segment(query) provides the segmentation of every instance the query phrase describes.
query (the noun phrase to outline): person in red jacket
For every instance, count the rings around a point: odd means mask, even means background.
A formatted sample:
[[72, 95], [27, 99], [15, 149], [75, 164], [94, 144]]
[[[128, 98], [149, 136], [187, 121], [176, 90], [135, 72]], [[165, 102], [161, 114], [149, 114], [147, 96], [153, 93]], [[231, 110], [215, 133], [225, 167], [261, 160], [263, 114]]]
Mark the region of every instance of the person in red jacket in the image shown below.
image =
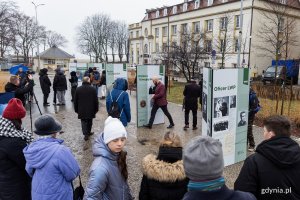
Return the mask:
[[148, 124], [143, 126], [151, 129], [153, 124], [156, 113], [159, 108], [161, 108], [164, 113], [167, 117], [170, 123], [170, 125], [166, 128], [170, 128], [174, 127], [174, 123], [172, 117], [169, 112], [167, 108], [167, 104], [168, 104], [166, 97], [166, 92], [165, 87], [158, 78], [159, 77], [154, 76], [152, 79], [153, 82], [155, 86], [156, 87], [154, 96], [152, 98], [153, 106], [151, 112], [151, 116]]

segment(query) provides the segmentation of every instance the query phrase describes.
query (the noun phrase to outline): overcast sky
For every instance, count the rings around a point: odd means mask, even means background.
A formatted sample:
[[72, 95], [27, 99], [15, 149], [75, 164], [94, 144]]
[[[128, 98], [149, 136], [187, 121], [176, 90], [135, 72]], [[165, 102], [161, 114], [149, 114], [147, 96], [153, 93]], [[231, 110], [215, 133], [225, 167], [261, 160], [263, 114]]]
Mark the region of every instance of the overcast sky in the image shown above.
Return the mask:
[[[165, 5], [171, 6], [182, 2], [185, 0], [33, 0], [36, 4], [46, 4], [38, 7], [38, 20], [39, 24], [43, 25], [49, 30], [55, 31], [66, 37], [69, 42], [68, 43], [64, 50], [71, 54], [75, 54], [76, 58], [88, 58], [78, 52], [75, 41], [75, 31], [77, 26], [88, 16], [98, 13], [102, 13], [110, 15], [113, 20], [123, 20], [129, 24], [139, 22], [142, 20], [145, 15], [145, 10], [147, 9], [161, 7]], [[18, 5], [20, 11], [30, 16], [35, 17], [35, 10], [31, 0], [14, 0]], [[44, 47], [40, 47], [41, 50]]]

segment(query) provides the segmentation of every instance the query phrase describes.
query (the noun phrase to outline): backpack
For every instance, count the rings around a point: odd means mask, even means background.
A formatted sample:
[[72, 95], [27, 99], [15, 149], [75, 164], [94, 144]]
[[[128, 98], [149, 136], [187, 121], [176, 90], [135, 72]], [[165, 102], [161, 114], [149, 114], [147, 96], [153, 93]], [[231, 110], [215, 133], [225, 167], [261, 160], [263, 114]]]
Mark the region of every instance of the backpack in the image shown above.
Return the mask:
[[259, 105], [259, 101], [256, 94], [253, 90], [250, 90], [249, 97], [249, 111], [255, 113], [257, 113], [261, 108], [260, 103]]
[[111, 93], [110, 91], [110, 97], [112, 102], [109, 109], [108, 114], [110, 116], [114, 118], [118, 118], [119, 119], [123, 111], [123, 107], [120, 113], [120, 111], [118, 103], [117, 103], [120, 97], [124, 91], [122, 91], [116, 100], [113, 100]]

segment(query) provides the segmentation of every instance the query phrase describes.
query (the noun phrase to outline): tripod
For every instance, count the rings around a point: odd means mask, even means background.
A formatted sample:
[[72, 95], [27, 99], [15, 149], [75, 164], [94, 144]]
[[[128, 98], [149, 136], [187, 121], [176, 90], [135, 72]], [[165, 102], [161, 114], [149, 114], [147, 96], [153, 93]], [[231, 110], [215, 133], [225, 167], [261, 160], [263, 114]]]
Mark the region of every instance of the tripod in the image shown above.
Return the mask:
[[32, 132], [33, 132], [32, 123], [32, 109], [31, 111], [32, 105], [31, 105], [32, 103], [32, 97], [34, 97], [34, 99], [37, 105], [40, 115], [42, 115], [42, 113], [39, 106], [37, 99], [33, 90], [33, 88], [31, 92], [30, 90], [30, 93], [28, 97], [29, 108], [30, 114], [31, 131]]

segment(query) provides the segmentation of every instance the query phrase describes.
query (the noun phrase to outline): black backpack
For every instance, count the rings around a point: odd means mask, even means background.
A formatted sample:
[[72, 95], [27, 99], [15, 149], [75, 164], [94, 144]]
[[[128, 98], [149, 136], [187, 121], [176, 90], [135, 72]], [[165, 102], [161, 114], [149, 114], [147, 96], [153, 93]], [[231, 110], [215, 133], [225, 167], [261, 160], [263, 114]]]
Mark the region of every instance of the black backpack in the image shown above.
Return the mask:
[[257, 113], [261, 108], [261, 107], [259, 103], [259, 101], [255, 92], [251, 89], [250, 88], [249, 101], [249, 111], [253, 113]]
[[108, 114], [110, 116], [114, 118], [118, 118], [119, 119], [122, 113], [123, 109], [122, 107], [121, 113], [118, 105], [118, 103], [117, 103], [120, 97], [124, 91], [122, 91], [116, 100], [113, 100], [111, 93], [110, 91], [110, 97], [112, 102], [109, 109]]

